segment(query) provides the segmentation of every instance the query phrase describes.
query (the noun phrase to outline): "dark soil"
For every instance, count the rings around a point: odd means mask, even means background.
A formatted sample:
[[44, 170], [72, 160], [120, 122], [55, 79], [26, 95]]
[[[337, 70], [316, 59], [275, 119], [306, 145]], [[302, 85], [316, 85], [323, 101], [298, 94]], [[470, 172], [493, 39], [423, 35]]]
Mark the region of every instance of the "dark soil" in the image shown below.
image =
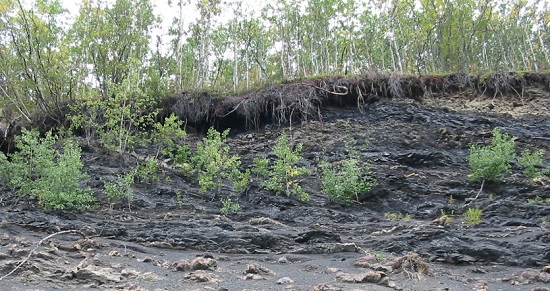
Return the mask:
[[[301, 183], [311, 197], [310, 201], [302, 202], [293, 197], [279, 196], [254, 186], [239, 198], [240, 210], [236, 215], [222, 216], [218, 213], [222, 203], [199, 196], [197, 184], [177, 172], [166, 169], [160, 183], [137, 183], [137, 194], [130, 211], [124, 203], [81, 213], [60, 211], [47, 212], [25, 202], [16, 202], [9, 192], [0, 197], [0, 290], [67, 290], [96, 288], [102, 290], [495, 290], [550, 290], [550, 203], [528, 203], [528, 199], [550, 198], [550, 180], [546, 179], [532, 180], [524, 177], [518, 164], [513, 165], [511, 174], [498, 183], [487, 184], [477, 200], [470, 201], [479, 192], [480, 184], [468, 182], [468, 150], [471, 143], [490, 143], [492, 129], [496, 127], [516, 137], [518, 153], [526, 148], [545, 150], [544, 165], [550, 166], [550, 93], [535, 88], [527, 89], [521, 98], [515, 94], [497, 94], [492, 98], [467, 91], [452, 94], [433, 94], [420, 102], [409, 99], [390, 99], [348, 109], [326, 107], [321, 111], [322, 121], [312, 120], [290, 126], [267, 125], [264, 129], [237, 133], [227, 140], [246, 165], [250, 165], [253, 158], [269, 155], [275, 140], [283, 130], [291, 131], [292, 141], [304, 144], [303, 165], [315, 172], [321, 159], [335, 161], [344, 158], [347, 150], [343, 141], [352, 138], [363, 159], [371, 163], [371, 174], [379, 184], [359, 197], [360, 203], [345, 205], [328, 201], [320, 191], [319, 179], [314, 174]], [[100, 190], [105, 180], [125, 171], [136, 162], [133, 156], [123, 157], [89, 147], [83, 155], [90, 178], [87, 185]], [[471, 206], [483, 210], [482, 222], [475, 225], [464, 224], [463, 212]], [[37, 245], [41, 239], [57, 232], [70, 230], [80, 232], [55, 235]], [[441, 222], [443, 212], [453, 219], [448, 225]], [[401, 219], [387, 219], [387, 213], [400, 214]], [[3, 278], [22, 261], [26, 262], [12, 274]], [[183, 204], [177, 202], [178, 192], [182, 194]], [[190, 135], [191, 143], [199, 137]]]

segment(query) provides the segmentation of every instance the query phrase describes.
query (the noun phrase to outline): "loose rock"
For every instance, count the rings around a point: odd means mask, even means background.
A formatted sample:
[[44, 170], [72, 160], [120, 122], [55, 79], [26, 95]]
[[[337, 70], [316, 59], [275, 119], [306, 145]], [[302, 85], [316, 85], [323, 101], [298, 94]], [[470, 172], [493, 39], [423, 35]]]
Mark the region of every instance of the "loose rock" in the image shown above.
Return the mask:
[[190, 262], [189, 261], [185, 259], [182, 259], [176, 263], [176, 270], [179, 271], [187, 271], [192, 269], [192, 266]]
[[283, 277], [279, 279], [275, 282], [278, 284], [293, 284], [294, 282], [295, 281], [288, 277]]
[[211, 258], [201, 257], [197, 257], [191, 262], [190, 267], [191, 270], [212, 270], [216, 268], [217, 266], [217, 262], [215, 259]]
[[203, 270], [198, 270], [186, 275], [185, 275], [184, 279], [196, 282], [218, 282], [217, 276], [214, 274], [206, 272]]
[[373, 264], [374, 264], [378, 261], [377, 260], [374, 255], [367, 255], [357, 260], [352, 264], [357, 267], [368, 268]]
[[244, 272], [246, 274], [258, 274], [275, 275], [275, 273], [269, 269], [259, 264], [249, 264]]

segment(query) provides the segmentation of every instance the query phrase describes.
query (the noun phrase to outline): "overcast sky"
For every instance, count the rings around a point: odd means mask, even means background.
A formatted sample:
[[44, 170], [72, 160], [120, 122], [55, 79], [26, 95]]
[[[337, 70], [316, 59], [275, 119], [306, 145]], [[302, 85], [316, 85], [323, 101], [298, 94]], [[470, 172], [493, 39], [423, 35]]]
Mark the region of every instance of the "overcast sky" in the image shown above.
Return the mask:
[[[168, 6], [168, 0], [152, 0], [151, 2], [153, 5], [155, 14], [161, 18], [163, 30], [166, 31], [171, 24], [173, 19], [178, 16], [179, 10], [177, 6], [177, 0], [173, 0], [172, 7]], [[197, 0], [191, 0], [184, 11], [184, 20], [187, 24], [194, 20], [198, 17], [198, 13], [196, 9], [196, 4]], [[83, 0], [61, 0], [64, 6], [70, 11], [72, 15], [77, 15], [79, 7]], [[259, 5], [257, 0], [243, 0], [243, 9], [247, 11], [257, 11], [263, 7]], [[222, 19], [230, 19], [232, 16], [232, 12], [225, 8], [220, 17]], [[263, 2], [266, 3], [270, 1], [268, 0]]]
[[[156, 36], [161, 36], [165, 45], [168, 40], [167, 33], [169, 28], [172, 24], [174, 18], [179, 16], [179, 9], [177, 5], [178, 0], [173, 0], [172, 7], [168, 6], [168, 0], [151, 0], [151, 2], [154, 7], [154, 13], [161, 18], [161, 28], [153, 30], [153, 37], [151, 45], [154, 47]], [[197, 0], [190, 0], [191, 3], [187, 5], [183, 13], [184, 25], [187, 26], [192, 22], [196, 20], [198, 16], [196, 5]], [[268, 3], [272, 0], [264, 0], [262, 5], [258, 5], [258, 0], [242, 0], [243, 4], [242, 10], [247, 12], [244, 14], [257, 13], [266, 3]], [[79, 7], [83, 0], [61, 0], [65, 8], [69, 10], [73, 20], [78, 13]], [[219, 18], [222, 21], [230, 19], [233, 17], [231, 9], [224, 9]], [[116, 0], [111, 0], [109, 1], [113, 2]]]

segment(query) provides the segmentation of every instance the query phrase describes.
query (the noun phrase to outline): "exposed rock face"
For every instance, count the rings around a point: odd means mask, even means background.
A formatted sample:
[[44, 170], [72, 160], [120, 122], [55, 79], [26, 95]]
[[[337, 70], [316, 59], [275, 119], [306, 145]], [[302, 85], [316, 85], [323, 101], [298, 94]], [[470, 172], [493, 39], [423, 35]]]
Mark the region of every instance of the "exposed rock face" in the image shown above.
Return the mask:
[[[228, 276], [251, 283], [300, 286], [300, 276], [281, 272], [290, 269], [323, 275], [331, 281], [302, 283], [316, 290], [351, 290], [349, 285], [372, 284], [379, 288], [390, 288], [395, 276], [404, 268], [409, 272], [418, 272], [423, 265], [413, 257], [399, 261], [413, 251], [427, 264], [444, 264], [462, 268], [496, 264], [504, 268], [521, 267], [523, 272], [507, 276], [506, 284], [548, 284], [548, 270], [543, 268], [550, 262], [549, 203], [528, 203], [536, 197], [550, 198], [550, 185], [546, 179], [533, 180], [522, 177], [520, 164], [512, 164], [512, 174], [499, 183], [487, 184], [478, 199], [469, 206], [483, 210], [481, 223], [471, 226], [464, 223], [464, 206], [479, 190], [480, 184], [468, 181], [468, 150], [471, 143], [487, 143], [495, 126], [516, 137], [518, 151], [526, 148], [546, 150], [544, 166], [550, 161], [550, 119], [545, 111], [550, 100], [546, 94], [544, 99], [526, 99], [525, 107], [511, 107], [506, 99], [494, 99], [495, 106], [489, 110], [490, 99], [476, 106], [471, 102], [437, 98], [424, 100], [424, 104], [393, 100], [371, 104], [360, 111], [355, 109], [322, 112], [324, 122], [312, 121], [292, 126], [292, 141], [306, 143], [302, 165], [317, 173], [300, 182], [312, 200], [303, 203], [294, 197], [278, 196], [253, 184], [247, 192], [238, 197], [240, 212], [226, 217], [218, 214], [222, 203], [198, 195], [198, 186], [179, 173], [167, 171], [170, 178], [160, 185], [138, 184], [133, 209], [96, 210], [82, 213], [41, 211], [23, 204], [14, 204], [16, 196], [1, 196], [0, 201], [0, 245], [1, 275], [9, 272], [25, 257], [40, 238], [60, 230], [80, 230], [87, 238], [67, 236], [55, 238], [63, 243], [43, 244], [17, 274], [34, 274], [43, 268], [52, 270], [40, 273], [53, 282], [82, 281], [95, 285], [132, 286], [134, 278], [142, 278], [146, 272], [134, 274], [128, 262], [162, 270], [162, 277], [177, 276], [184, 284], [220, 283], [221, 289]], [[370, 163], [369, 175], [378, 180], [377, 186], [358, 196], [359, 202], [345, 205], [328, 201], [321, 191], [317, 172], [320, 160], [339, 161], [349, 153], [343, 140], [354, 139], [351, 146], [360, 153], [360, 158]], [[274, 126], [270, 129], [248, 132], [230, 137], [229, 142], [235, 152], [241, 152], [244, 167], [250, 166], [255, 157], [272, 155], [269, 151], [281, 131]], [[100, 187], [100, 181], [124, 170], [124, 159], [90, 151], [83, 154], [90, 176], [89, 187]], [[181, 256], [184, 251], [240, 254], [242, 259], [231, 262], [237, 271], [227, 272], [220, 266], [229, 264], [218, 256]], [[92, 263], [75, 268], [82, 260], [100, 253], [113, 264]], [[309, 263], [307, 258], [321, 257], [330, 262], [325, 265]], [[333, 262], [347, 259], [349, 270]], [[255, 264], [244, 260], [248, 256], [262, 259]], [[177, 193], [183, 193], [183, 205], [177, 205]], [[47, 262], [58, 260], [64, 264], [62, 268]], [[396, 220], [387, 219], [386, 213], [393, 213]], [[137, 259], [130, 256], [130, 252], [138, 253]], [[167, 252], [172, 255], [160, 256], [158, 252]], [[525, 115], [528, 107], [534, 115]], [[33, 240], [16, 239], [20, 235]], [[199, 137], [189, 136], [190, 143]]]

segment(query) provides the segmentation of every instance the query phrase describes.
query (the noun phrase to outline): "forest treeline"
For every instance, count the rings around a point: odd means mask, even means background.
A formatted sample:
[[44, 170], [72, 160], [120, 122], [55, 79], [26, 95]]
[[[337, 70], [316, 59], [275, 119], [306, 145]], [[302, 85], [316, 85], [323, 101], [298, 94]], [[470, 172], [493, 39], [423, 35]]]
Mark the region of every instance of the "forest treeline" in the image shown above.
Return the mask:
[[[470, 74], [523, 70], [544, 71], [550, 68], [550, 13], [547, 0], [504, 0], [498, 1], [478, 0], [281, 0], [267, 1], [261, 9], [246, 9], [242, 0], [224, 2], [220, 0], [172, 1], [171, 6], [180, 13], [164, 36], [153, 37], [153, 29], [161, 23], [161, 16], [155, 14], [152, 0], [83, 0], [74, 21], [59, 0], [0, 0], [0, 104], [4, 118], [15, 117], [30, 121], [37, 110], [54, 118], [64, 116], [62, 106], [77, 100], [113, 100], [122, 105], [139, 99], [142, 105], [181, 92], [205, 89], [239, 92], [279, 81], [322, 75], [359, 75], [375, 72], [422, 75], [455, 72]], [[195, 10], [199, 17], [193, 21], [184, 17], [189, 10]]]

